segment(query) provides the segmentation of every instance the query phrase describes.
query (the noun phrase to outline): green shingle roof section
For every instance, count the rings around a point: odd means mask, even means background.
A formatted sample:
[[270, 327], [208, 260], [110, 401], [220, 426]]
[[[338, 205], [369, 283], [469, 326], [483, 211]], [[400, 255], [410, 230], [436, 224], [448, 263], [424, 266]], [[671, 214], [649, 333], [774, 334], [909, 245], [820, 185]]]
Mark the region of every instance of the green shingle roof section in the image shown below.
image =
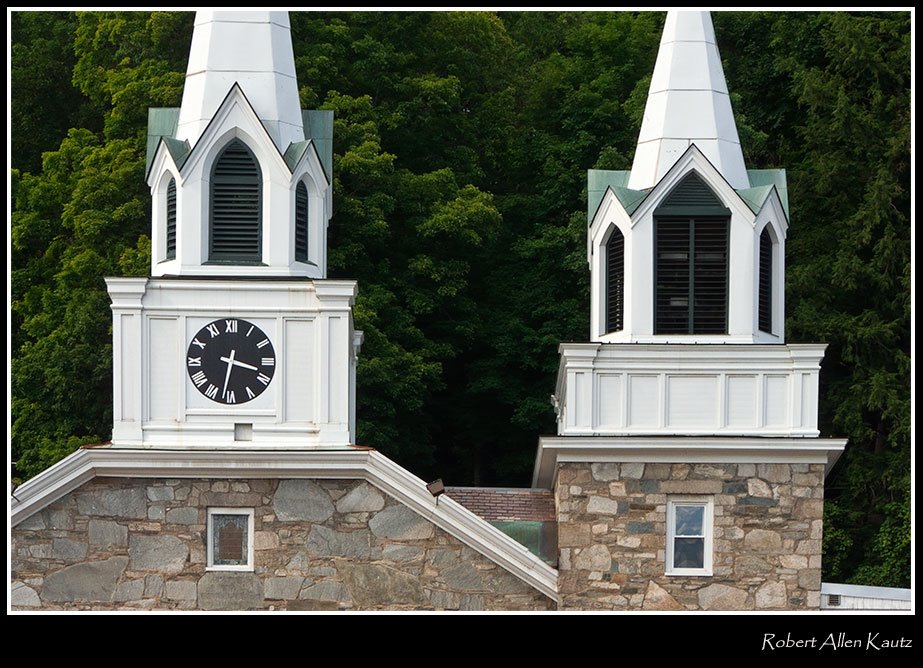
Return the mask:
[[181, 169], [190, 152], [190, 147], [187, 140], [178, 140], [172, 137], [163, 136], [162, 139], [166, 147], [177, 166]]
[[313, 142], [328, 179], [332, 183], [333, 129], [334, 112], [330, 110], [302, 110], [302, 115], [305, 137]]
[[628, 170], [596, 170], [590, 169], [588, 173], [588, 224], [592, 224], [593, 219], [607, 189], [611, 189], [616, 197], [630, 216], [647, 195], [647, 192], [632, 190], [626, 187], [630, 173]]
[[767, 198], [772, 191], [773, 186], [769, 185], [765, 185], [747, 189], [737, 190], [737, 193], [744, 201], [754, 213], [758, 213]]
[[[787, 178], [785, 169], [764, 169], [760, 170], [747, 170], [751, 188], [748, 190], [753, 190], [762, 186], [774, 186], [778, 192], [784, 210], [787, 217], [790, 217], [788, 197]], [[761, 207], [765, 199], [765, 195], [760, 202]], [[743, 191], [738, 191], [744, 198]]]
[[[179, 118], [180, 108], [148, 108], [148, 124], [146, 154], [146, 165], [145, 174], [149, 171], [152, 160], [161, 138], [171, 138], [175, 136]], [[172, 152], [175, 161], [177, 155]]]
[[293, 171], [295, 167], [311, 144], [311, 140], [304, 140], [304, 141], [293, 143], [287, 148], [283, 157], [290, 171]]

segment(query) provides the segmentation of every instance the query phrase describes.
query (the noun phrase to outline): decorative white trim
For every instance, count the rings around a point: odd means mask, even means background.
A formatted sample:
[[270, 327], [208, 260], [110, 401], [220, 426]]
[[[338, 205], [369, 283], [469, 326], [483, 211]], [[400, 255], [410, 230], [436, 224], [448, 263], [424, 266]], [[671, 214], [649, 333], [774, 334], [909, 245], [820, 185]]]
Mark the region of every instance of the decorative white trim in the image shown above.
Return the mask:
[[597, 462], [690, 463], [737, 463], [824, 464], [828, 474], [847, 444], [847, 439], [731, 437], [711, 436], [628, 436], [544, 437], [539, 439], [532, 483], [533, 488], [553, 489], [559, 463], [570, 462], [592, 463]]
[[867, 598], [873, 598], [891, 600], [912, 601], [912, 589], [872, 586], [854, 585], [834, 583], [821, 583], [821, 595], [836, 595]]
[[[225, 571], [248, 572], [254, 571], [254, 508], [245, 508], [211, 507], [207, 509], [206, 530], [206, 550], [207, 554], [206, 571]], [[245, 564], [237, 565], [226, 565], [214, 564], [213, 517], [217, 515], [238, 515], [247, 517], [247, 555]]]
[[229, 451], [225, 449], [185, 451], [100, 447], [79, 450], [16, 489], [11, 505], [10, 525], [14, 526], [95, 477], [170, 478], [282, 478], [361, 479], [370, 482], [442, 529], [556, 602], [558, 572], [517, 542], [446, 495], [439, 497], [438, 503], [426, 488], [426, 483], [375, 450], [358, 447], [306, 450]]

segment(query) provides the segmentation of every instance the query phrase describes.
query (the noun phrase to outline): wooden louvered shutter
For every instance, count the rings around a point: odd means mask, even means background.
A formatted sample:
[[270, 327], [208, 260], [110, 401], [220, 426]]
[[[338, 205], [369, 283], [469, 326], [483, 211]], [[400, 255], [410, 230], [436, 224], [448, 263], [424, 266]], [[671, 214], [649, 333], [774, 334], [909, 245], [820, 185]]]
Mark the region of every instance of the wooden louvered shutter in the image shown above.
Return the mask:
[[767, 226], [760, 235], [759, 259], [758, 318], [758, 325], [760, 330], [768, 333], [772, 333], [772, 242]]
[[210, 246], [209, 259], [215, 261], [252, 263], [261, 261], [261, 177], [258, 164], [250, 150], [240, 140], [234, 139], [224, 150], [216, 161], [212, 176], [210, 218]]
[[620, 230], [614, 229], [606, 245], [606, 332], [622, 331], [623, 327], [624, 301], [624, 238]]
[[176, 258], [176, 231], [177, 209], [177, 195], [175, 178], [171, 178], [167, 188], [166, 199], [166, 251], [165, 260], [171, 260]]
[[308, 262], [308, 199], [307, 188], [303, 182], [299, 182], [296, 187], [295, 200], [295, 261]]
[[655, 334], [726, 334], [728, 306], [728, 241], [730, 212], [698, 174], [690, 172], [669, 194], [655, 212]]

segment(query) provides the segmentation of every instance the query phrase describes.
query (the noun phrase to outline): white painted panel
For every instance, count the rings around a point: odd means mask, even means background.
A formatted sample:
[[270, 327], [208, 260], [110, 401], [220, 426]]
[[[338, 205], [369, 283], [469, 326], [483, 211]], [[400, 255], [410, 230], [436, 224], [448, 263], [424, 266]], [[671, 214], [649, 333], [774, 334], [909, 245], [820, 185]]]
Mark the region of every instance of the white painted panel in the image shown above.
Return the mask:
[[140, 338], [137, 329], [138, 316], [124, 313], [121, 317], [121, 420], [126, 421], [134, 421], [140, 419], [140, 415], [136, 411], [137, 394], [136, 389], [140, 383], [138, 376], [140, 355]]
[[680, 426], [699, 427], [717, 427], [717, 417], [718, 397], [717, 393], [718, 381], [717, 376], [667, 376], [667, 426], [674, 427]]
[[598, 403], [599, 409], [598, 418], [599, 426], [605, 428], [616, 428], [621, 426], [621, 409], [622, 403], [621, 376], [616, 374], [598, 374]]
[[653, 375], [645, 376], [631, 375], [629, 381], [629, 417], [630, 427], [658, 427], [659, 402], [658, 389], [658, 377]]
[[765, 381], [766, 385], [765, 396], [765, 426], [787, 426], [788, 422], [788, 382], [789, 378], [786, 376], [766, 376]]
[[175, 318], [151, 318], [149, 322], [150, 360], [149, 359], [150, 420], [178, 420], [179, 390], [182, 379], [179, 374], [185, 369], [180, 357], [183, 353], [180, 338], [179, 320]]
[[801, 413], [801, 426], [805, 428], [817, 428], [818, 399], [818, 376], [815, 374], [802, 374]]
[[585, 372], [578, 372], [575, 374], [576, 388], [576, 415], [577, 421], [575, 426], [581, 429], [590, 429], [592, 422], [591, 384], [592, 374]]
[[348, 380], [349, 376], [348, 365], [350, 343], [347, 330], [347, 320], [343, 317], [330, 317], [329, 322], [329, 367], [330, 371], [329, 376], [330, 407], [329, 422], [348, 424]]
[[756, 427], [757, 413], [757, 380], [755, 376], [727, 376], [727, 425], [731, 427]]
[[315, 409], [313, 397], [313, 389], [316, 370], [313, 358], [314, 342], [314, 321], [304, 320], [286, 320], [284, 326], [284, 362], [285, 384], [284, 395], [285, 399], [284, 416], [285, 421], [313, 421], [315, 417]]

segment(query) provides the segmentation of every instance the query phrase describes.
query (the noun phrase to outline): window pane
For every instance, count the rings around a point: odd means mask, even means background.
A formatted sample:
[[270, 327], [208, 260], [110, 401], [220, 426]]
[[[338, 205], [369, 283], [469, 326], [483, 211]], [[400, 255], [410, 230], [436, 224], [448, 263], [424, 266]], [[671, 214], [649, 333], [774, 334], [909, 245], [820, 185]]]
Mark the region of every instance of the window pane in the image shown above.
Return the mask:
[[247, 565], [248, 525], [248, 517], [244, 515], [216, 515], [212, 515], [213, 529], [213, 552], [215, 565]]
[[673, 563], [673, 568], [704, 568], [704, 538], [678, 538], [674, 540]]
[[681, 536], [700, 536], [704, 535], [703, 529], [704, 523], [704, 506], [680, 505], [675, 506], [675, 522], [676, 520], [674, 535]]

